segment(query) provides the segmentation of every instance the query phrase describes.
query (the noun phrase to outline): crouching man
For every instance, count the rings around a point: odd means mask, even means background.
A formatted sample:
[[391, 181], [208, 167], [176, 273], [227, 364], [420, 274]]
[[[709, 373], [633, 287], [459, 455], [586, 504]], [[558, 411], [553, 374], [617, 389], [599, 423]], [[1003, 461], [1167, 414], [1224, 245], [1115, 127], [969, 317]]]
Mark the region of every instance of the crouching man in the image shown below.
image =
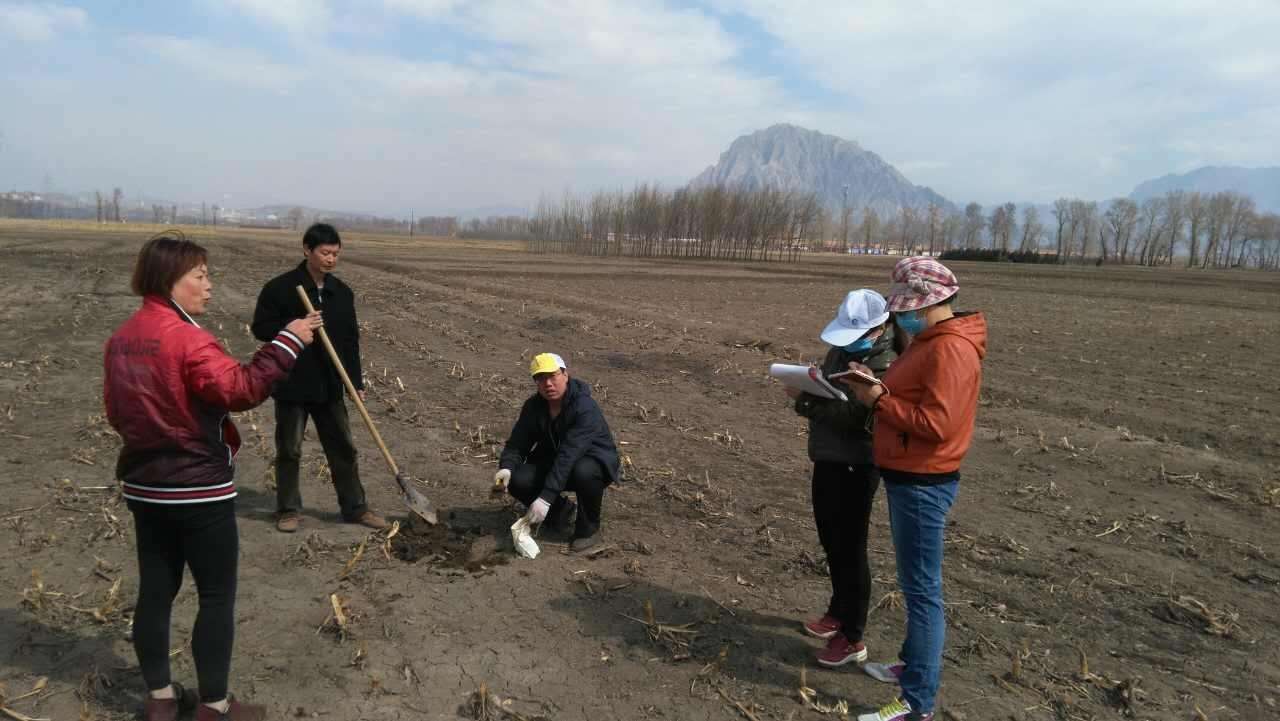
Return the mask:
[[577, 512], [570, 549], [575, 552], [584, 551], [599, 543], [602, 502], [605, 488], [618, 478], [620, 467], [619, 454], [601, 409], [591, 396], [590, 385], [576, 378], [571, 378], [561, 356], [544, 352], [533, 359], [529, 368], [537, 391], [524, 404], [502, 452], [495, 483], [506, 487], [511, 495], [528, 506], [527, 518], [533, 523], [547, 522], [554, 530], [565, 531], [574, 515], [576, 505], [561, 494], [566, 491], [576, 493]]

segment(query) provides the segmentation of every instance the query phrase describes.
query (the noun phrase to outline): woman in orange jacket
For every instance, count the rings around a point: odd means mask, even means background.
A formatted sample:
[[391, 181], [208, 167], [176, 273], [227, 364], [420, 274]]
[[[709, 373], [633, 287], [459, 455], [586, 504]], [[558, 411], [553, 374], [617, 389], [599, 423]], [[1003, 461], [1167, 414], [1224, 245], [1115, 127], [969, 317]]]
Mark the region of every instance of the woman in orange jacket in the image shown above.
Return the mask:
[[896, 663], [867, 663], [864, 670], [879, 680], [901, 685], [901, 697], [874, 713], [859, 715], [859, 721], [933, 721], [934, 701], [940, 681], [945, 629], [942, 583], [943, 544], [947, 515], [957, 495], [961, 463], [972, 441], [987, 338], [986, 319], [979, 313], [957, 313], [952, 306], [959, 285], [951, 271], [931, 257], [905, 258], [895, 266], [887, 304], [899, 328], [911, 336], [910, 344], [885, 374], [881, 385], [850, 382], [856, 400], [872, 409], [874, 419], [873, 454], [886, 490], [900, 586], [907, 604], [907, 632]]

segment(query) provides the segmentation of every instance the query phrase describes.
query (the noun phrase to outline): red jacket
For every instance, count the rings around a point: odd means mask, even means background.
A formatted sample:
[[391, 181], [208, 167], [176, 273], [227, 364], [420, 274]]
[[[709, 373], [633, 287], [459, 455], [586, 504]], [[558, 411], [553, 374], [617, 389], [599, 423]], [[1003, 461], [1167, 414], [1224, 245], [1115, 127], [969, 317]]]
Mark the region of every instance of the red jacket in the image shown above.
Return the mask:
[[873, 450], [876, 465], [882, 468], [910, 473], [931, 474], [951, 473], [958, 470], [972, 440], [982, 373], [981, 362], [986, 353], [987, 329], [984, 317], [979, 313], [962, 314], [934, 326], [917, 336], [883, 376], [882, 381], [889, 392], [876, 405]]
[[234, 457], [240, 446], [240, 437], [227, 412], [251, 409], [267, 399], [275, 382], [286, 377], [304, 346], [300, 340], [285, 330], [258, 351], [248, 364], [242, 365], [226, 353], [214, 335], [200, 327], [174, 303], [160, 297], [147, 296], [142, 306], [107, 340], [104, 357], [104, 403], [108, 420], [123, 440], [116, 471], [126, 499], [161, 504], [201, 503], [234, 498]]

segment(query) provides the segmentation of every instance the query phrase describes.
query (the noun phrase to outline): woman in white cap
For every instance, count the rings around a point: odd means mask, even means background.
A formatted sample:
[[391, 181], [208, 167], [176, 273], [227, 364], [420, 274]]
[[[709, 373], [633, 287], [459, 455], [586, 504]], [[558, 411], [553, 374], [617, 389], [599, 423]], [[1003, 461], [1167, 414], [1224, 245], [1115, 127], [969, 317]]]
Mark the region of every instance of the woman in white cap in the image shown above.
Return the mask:
[[[826, 612], [819, 618], [802, 624], [806, 634], [828, 641], [826, 646], [815, 658], [819, 664], [832, 668], [866, 660], [867, 652], [863, 641], [871, 590], [871, 577], [867, 547], [869, 521], [873, 500], [881, 479], [873, 462], [868, 408], [856, 402], [823, 398], [789, 389], [787, 394], [795, 399], [795, 411], [809, 420], [808, 454], [813, 463], [812, 500], [819, 540], [827, 556], [832, 592]], [[831, 346], [822, 365], [824, 376], [846, 370], [851, 361], [862, 363], [877, 375], [883, 374], [895, 358], [894, 334], [884, 298], [870, 289], [850, 291], [838, 308], [836, 316], [821, 333], [821, 339]]]
[[598, 543], [604, 490], [620, 475], [620, 457], [601, 409], [591, 396], [590, 386], [584, 381], [571, 377], [561, 356], [553, 353], [542, 353], [533, 358], [529, 370], [537, 391], [526, 400], [501, 454], [495, 481], [529, 508], [527, 517], [532, 524], [547, 521], [557, 530], [565, 530], [576, 506], [561, 494], [567, 491], [577, 494], [578, 506], [570, 548], [575, 552], [587, 550]]
[[952, 271], [931, 257], [914, 257], [901, 260], [894, 268], [888, 306], [897, 327], [913, 337], [910, 344], [883, 379], [883, 385], [848, 384], [858, 402], [870, 408], [875, 420], [874, 458], [884, 481], [896, 556], [898, 581], [906, 602], [907, 632], [896, 662], [866, 664], [863, 669], [878, 680], [899, 685], [901, 696], [876, 712], [858, 716], [859, 721], [933, 721], [935, 699], [940, 683], [946, 624], [942, 588], [942, 570], [946, 517], [957, 496], [961, 465], [973, 436], [988, 330], [982, 313], [959, 313], [952, 308], [959, 285]]

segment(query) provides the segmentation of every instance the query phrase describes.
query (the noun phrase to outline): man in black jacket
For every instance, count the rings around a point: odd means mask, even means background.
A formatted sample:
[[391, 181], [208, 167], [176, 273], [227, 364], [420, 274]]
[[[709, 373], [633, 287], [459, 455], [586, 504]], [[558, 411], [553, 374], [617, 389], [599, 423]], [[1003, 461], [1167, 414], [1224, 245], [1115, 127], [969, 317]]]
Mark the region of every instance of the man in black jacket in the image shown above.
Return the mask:
[[[357, 457], [345, 403], [345, 388], [326, 351], [317, 344], [302, 352], [290, 376], [275, 387], [276, 438], [277, 530], [292, 533], [299, 528], [302, 503], [299, 481], [302, 439], [308, 417], [313, 420], [330, 469], [343, 520], [375, 528], [384, 528], [387, 522], [368, 508], [358, 471]], [[251, 328], [255, 337], [272, 339], [287, 320], [305, 315], [305, 309], [295, 290], [303, 285], [314, 307], [323, 314], [324, 327], [358, 393], [363, 397], [359, 336], [352, 289], [332, 274], [341, 252], [341, 237], [331, 225], [316, 222], [303, 235], [304, 259], [296, 268], [269, 281], [259, 295]]]
[[570, 377], [561, 356], [544, 352], [533, 359], [530, 368], [537, 392], [526, 400], [502, 452], [495, 483], [506, 487], [510, 494], [529, 507], [527, 518], [534, 524], [549, 518], [552, 525], [563, 531], [574, 511], [574, 504], [561, 495], [565, 490], [575, 492], [579, 506], [570, 548], [576, 552], [590, 548], [598, 543], [604, 489], [620, 476], [620, 458], [602, 411], [592, 397], [588, 383]]

